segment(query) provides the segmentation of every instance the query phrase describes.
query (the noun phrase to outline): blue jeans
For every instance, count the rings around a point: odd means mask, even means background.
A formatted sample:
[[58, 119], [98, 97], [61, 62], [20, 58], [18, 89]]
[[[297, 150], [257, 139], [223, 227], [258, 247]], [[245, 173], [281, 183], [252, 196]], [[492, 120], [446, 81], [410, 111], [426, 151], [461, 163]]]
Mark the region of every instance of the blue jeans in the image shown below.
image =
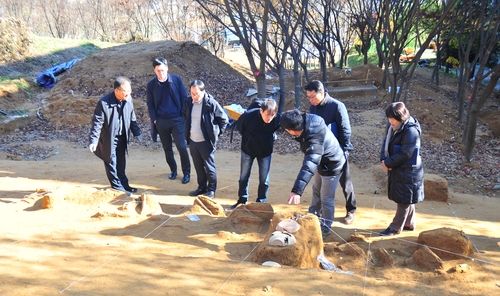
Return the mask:
[[256, 158], [259, 168], [259, 180], [257, 202], [267, 199], [269, 189], [270, 177], [270, 168], [272, 156], [261, 158], [253, 157], [241, 151], [240, 172], [238, 195], [239, 199], [237, 200], [240, 202], [246, 203], [248, 200], [249, 193], [248, 195], [249, 180], [253, 163]]
[[321, 176], [317, 171], [313, 177], [314, 181], [312, 189], [312, 198], [308, 212], [317, 215], [320, 219], [321, 229], [324, 234], [329, 231], [333, 222], [335, 209], [334, 206], [335, 193], [340, 179], [342, 174], [335, 176]]

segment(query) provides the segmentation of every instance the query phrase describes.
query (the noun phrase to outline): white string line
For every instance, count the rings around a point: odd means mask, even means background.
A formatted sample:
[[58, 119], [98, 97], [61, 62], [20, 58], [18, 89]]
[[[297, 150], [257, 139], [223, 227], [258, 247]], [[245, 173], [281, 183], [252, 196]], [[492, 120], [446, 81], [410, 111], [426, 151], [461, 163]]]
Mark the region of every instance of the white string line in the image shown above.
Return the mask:
[[215, 295], [218, 295], [219, 293], [225, 285], [240, 267], [245, 261], [254, 251], [260, 244], [260, 242], [254, 246], [254, 247], [240, 262], [238, 265], [226, 279], [222, 285], [219, 288]]
[[[497, 266], [499, 266], [500, 265], [493, 262], [491, 262], [464, 255], [450, 251], [422, 244], [408, 240], [395, 236], [387, 236], [389, 237], [400, 241], [405, 242], [419, 246], [425, 246], [429, 248], [430, 249], [437, 250], [442, 252], [451, 254], [468, 259], [472, 259], [478, 261], [483, 262]], [[370, 238], [372, 234], [377, 234], [377, 235], [381, 232], [375, 231], [373, 231], [368, 229], [358, 228], [358, 229], [354, 231], [361, 231], [370, 232]], [[252, 210], [252, 212], [273, 213], [273, 211], [264, 211]], [[322, 220], [335, 222], [336, 221], [321, 218]], [[345, 243], [346, 241], [338, 235]], [[241, 209], [235, 209], [235, 211], [238, 210], [243, 210]], [[333, 231], [331, 228], [329, 229]]]
[[[130, 245], [121, 252], [116, 255], [93, 270], [84, 276], [77, 280], [73, 282], [67, 287], [60, 291], [60, 294], [63, 293], [74, 285], [76, 284], [98, 270], [117, 258], [133, 247], [140, 243], [146, 238], [159, 228], [169, 221], [172, 217], [170, 215], [168, 218], [152, 230], [138, 241]], [[182, 211], [186, 206], [185, 206], [180, 209], [173, 215], [176, 215]]]
[[[364, 277], [363, 290], [363, 295], [367, 294], [366, 293], [367, 286], [368, 272], [368, 268], [369, 258], [367, 255], [366, 260]], [[373, 199], [372, 214], [374, 214], [376, 207], [376, 199], [374, 195]], [[371, 243], [368, 243], [368, 247], [367, 254], [371, 254]], [[372, 236], [372, 232], [370, 228], [370, 233], [369, 238], [370, 240]]]

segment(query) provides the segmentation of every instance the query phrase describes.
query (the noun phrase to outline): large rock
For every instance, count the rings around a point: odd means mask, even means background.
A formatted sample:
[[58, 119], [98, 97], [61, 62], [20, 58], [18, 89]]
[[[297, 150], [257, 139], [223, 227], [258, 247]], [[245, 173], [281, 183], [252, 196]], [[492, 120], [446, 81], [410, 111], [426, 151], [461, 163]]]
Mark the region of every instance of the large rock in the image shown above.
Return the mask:
[[437, 175], [431, 174], [424, 174], [424, 192], [426, 200], [431, 200], [447, 202], [448, 200], [448, 181], [443, 177]]
[[463, 232], [452, 228], [441, 228], [433, 230], [420, 232], [417, 242], [427, 246], [438, 256], [442, 259], [461, 259], [473, 255], [473, 245]]
[[419, 266], [427, 270], [431, 270], [442, 269], [443, 267], [443, 262], [435, 253], [431, 251], [428, 247], [425, 246], [420, 248], [415, 251], [412, 257], [413, 261], [414, 262]]
[[266, 261], [273, 261], [283, 265], [301, 268], [320, 268], [320, 263], [316, 257], [323, 252], [323, 243], [318, 216], [310, 214], [302, 216], [296, 220], [301, 227], [297, 232], [293, 233], [296, 239], [296, 244], [285, 246], [273, 246], [268, 243], [270, 235], [276, 230], [276, 227], [281, 220], [292, 218], [297, 214], [289, 212], [290, 213], [277, 212], [273, 217], [267, 233], [263, 241], [257, 249], [253, 261], [260, 264]]

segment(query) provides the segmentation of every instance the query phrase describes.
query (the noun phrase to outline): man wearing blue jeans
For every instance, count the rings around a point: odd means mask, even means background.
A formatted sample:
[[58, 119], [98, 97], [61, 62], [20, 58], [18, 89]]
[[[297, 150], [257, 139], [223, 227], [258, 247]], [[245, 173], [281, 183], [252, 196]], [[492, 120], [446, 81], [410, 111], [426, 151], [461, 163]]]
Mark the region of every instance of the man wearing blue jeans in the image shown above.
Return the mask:
[[298, 141], [300, 145], [300, 149], [304, 154], [302, 165], [288, 198], [288, 203], [298, 204], [307, 184], [313, 179], [313, 199], [310, 206], [320, 203], [321, 207], [318, 211], [313, 214], [320, 216], [321, 228], [323, 239], [329, 234], [334, 217], [334, 206], [335, 192], [346, 160], [341, 147], [338, 141], [319, 115], [301, 113], [298, 109], [294, 109], [282, 113], [280, 121], [280, 126]]
[[253, 163], [256, 158], [259, 168], [259, 182], [256, 202], [267, 202], [270, 178], [270, 168], [275, 137], [275, 133], [279, 126], [279, 121], [280, 117], [277, 111], [278, 107], [275, 100], [271, 99], [265, 99], [260, 104], [260, 108], [249, 109], [241, 115], [237, 122], [236, 127], [242, 136], [241, 145], [241, 150], [240, 173], [238, 195], [238, 202], [231, 207], [233, 210], [241, 204], [247, 204], [249, 193], [249, 180]]

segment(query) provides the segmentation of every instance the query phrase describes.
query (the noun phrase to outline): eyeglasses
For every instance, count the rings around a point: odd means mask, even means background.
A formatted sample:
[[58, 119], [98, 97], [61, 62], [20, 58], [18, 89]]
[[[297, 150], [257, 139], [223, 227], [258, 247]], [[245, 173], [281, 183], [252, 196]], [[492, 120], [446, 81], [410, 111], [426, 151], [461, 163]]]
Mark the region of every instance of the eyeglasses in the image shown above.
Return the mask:
[[117, 88], [117, 90], [118, 90], [126, 94], [132, 93], [131, 92], [130, 88], [129, 90], [125, 90], [120, 87], [121, 88]]
[[314, 94], [306, 97], [310, 100], [312, 100], [317, 98], [318, 94], [319, 93], [316, 93]]

